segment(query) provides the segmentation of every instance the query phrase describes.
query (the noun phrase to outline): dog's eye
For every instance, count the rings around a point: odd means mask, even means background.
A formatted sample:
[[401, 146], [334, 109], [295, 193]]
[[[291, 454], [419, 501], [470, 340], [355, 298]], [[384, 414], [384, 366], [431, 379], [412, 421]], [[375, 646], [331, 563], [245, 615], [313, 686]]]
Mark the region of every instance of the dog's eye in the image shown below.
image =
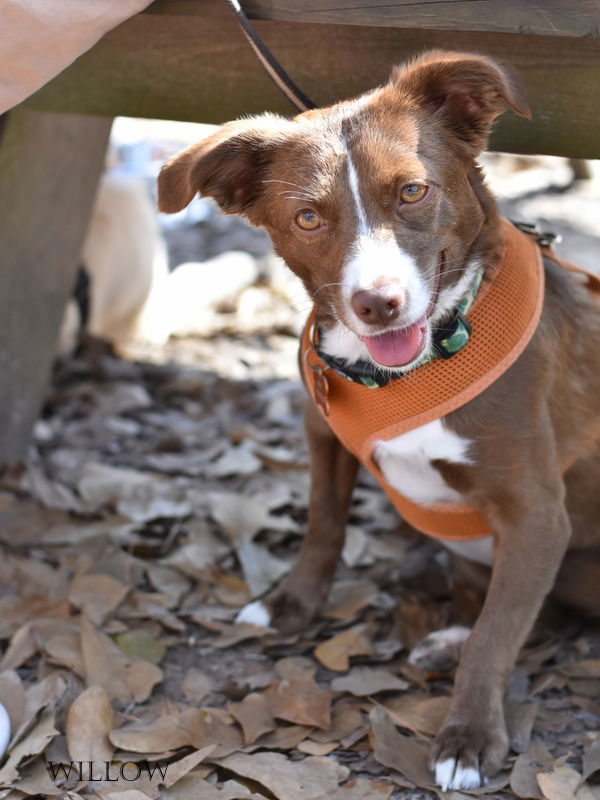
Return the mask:
[[410, 183], [403, 186], [400, 193], [400, 198], [402, 203], [414, 203], [424, 198], [428, 190], [428, 186], [420, 183]]
[[314, 210], [307, 208], [299, 212], [295, 217], [295, 222], [301, 229], [309, 231], [315, 230], [321, 226], [321, 220], [318, 214]]

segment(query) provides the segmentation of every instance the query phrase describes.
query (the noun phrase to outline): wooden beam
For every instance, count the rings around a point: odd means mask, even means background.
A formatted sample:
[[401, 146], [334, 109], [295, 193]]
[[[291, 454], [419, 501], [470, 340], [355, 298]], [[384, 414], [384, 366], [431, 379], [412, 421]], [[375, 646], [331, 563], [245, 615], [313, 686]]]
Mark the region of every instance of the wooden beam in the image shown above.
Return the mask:
[[32, 427], [41, 407], [55, 350], [57, 334], [66, 300], [72, 289], [80, 251], [98, 180], [102, 170], [111, 123], [110, 119], [38, 112], [17, 108], [5, 116], [0, 151], [0, 320], [0, 466], [18, 462], [25, 457]]
[[[551, 36], [600, 37], [600, 10], [597, 0], [537, 0], [500, 0], [426, 0], [419, 2], [411, 0], [300, 0], [243, 0], [242, 5], [250, 19], [369, 26], [510, 33]], [[206, 15], [207, 11], [199, 0], [157, 0], [143, 13], [186, 15]]]
[[[513, 64], [523, 77], [535, 116], [531, 123], [506, 114], [492, 139], [491, 148], [524, 153], [543, 153], [589, 158], [600, 158], [600, 141], [597, 110], [600, 106], [600, 39], [479, 33], [285, 22], [258, 22], [256, 27], [298, 85], [318, 104], [326, 104], [361, 92], [386, 79], [392, 65], [429, 47], [469, 50], [475, 49]], [[92, 49], [27, 102], [32, 108], [102, 115], [120, 115], [219, 123], [237, 116], [265, 111], [293, 114], [292, 107], [266, 75], [223, 2], [193, 2], [197, 12], [204, 10], [207, 16], [151, 13], [138, 15], [109, 33]]]

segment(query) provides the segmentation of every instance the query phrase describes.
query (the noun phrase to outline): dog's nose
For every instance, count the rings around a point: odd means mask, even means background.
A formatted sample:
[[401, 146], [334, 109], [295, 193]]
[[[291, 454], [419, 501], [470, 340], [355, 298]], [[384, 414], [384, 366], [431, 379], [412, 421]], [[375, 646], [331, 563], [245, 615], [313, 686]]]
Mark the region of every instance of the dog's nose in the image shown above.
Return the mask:
[[353, 310], [360, 320], [366, 324], [371, 325], [386, 325], [398, 317], [403, 303], [403, 298], [399, 292], [392, 295], [388, 294], [382, 294], [376, 291], [363, 290], [359, 290], [351, 297], [351, 305]]

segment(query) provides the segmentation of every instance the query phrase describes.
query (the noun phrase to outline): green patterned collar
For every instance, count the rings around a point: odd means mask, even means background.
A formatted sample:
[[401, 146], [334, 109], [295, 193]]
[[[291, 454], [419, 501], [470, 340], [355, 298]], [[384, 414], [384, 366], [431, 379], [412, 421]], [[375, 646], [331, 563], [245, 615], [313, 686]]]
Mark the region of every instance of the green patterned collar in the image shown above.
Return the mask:
[[[467, 345], [471, 334], [471, 327], [466, 317], [473, 304], [483, 279], [484, 270], [481, 266], [477, 271], [466, 293], [458, 304], [452, 317], [443, 327], [437, 326], [433, 334], [429, 350], [419, 363], [419, 367], [437, 358], [449, 359]], [[392, 381], [403, 377], [406, 373], [399, 371], [390, 372], [375, 364], [362, 359], [351, 364], [347, 364], [345, 359], [331, 356], [321, 350], [318, 345], [314, 348], [321, 360], [337, 373], [347, 380], [375, 389], [386, 385]]]

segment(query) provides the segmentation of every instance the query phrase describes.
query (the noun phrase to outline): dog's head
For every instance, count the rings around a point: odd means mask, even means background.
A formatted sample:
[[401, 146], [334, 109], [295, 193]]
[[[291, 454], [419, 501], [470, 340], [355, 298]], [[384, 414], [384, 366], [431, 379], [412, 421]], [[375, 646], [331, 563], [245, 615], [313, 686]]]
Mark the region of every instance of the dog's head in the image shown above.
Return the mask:
[[159, 179], [159, 208], [166, 213], [183, 209], [197, 193], [214, 198], [225, 212], [242, 214], [268, 231], [279, 254], [302, 280], [314, 300], [324, 335], [336, 336], [338, 354], [351, 359], [367, 357], [384, 366], [406, 368], [417, 363], [428, 346], [431, 327], [450, 311], [470, 284], [469, 271], [477, 267], [474, 246], [487, 216], [473, 159], [484, 149], [492, 121], [506, 106], [526, 117], [530, 111], [516, 76], [485, 56], [434, 50], [393, 71], [388, 84], [354, 99], [301, 114], [290, 120], [269, 114], [228, 123], [215, 133], [176, 156], [163, 167]]

